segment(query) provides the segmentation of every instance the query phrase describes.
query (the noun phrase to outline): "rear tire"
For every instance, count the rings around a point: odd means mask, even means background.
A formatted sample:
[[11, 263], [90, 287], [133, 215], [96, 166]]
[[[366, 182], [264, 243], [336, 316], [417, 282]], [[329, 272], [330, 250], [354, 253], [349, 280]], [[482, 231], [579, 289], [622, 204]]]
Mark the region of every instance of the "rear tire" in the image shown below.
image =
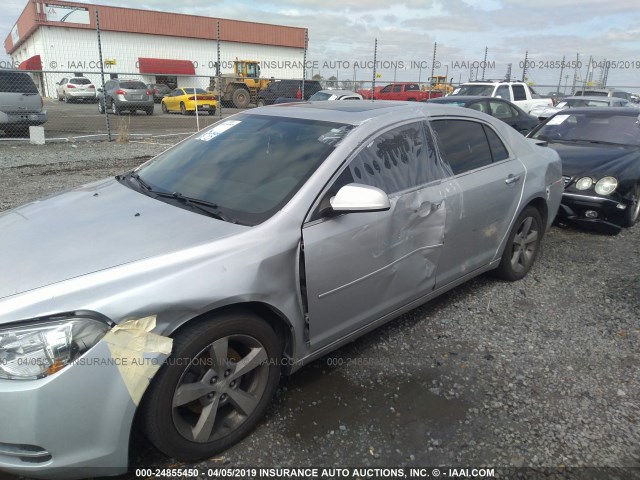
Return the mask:
[[530, 270], [537, 257], [540, 248], [540, 244], [543, 233], [543, 226], [541, 216], [539, 212], [535, 207], [529, 206], [521, 213], [515, 222], [508, 237], [501, 261], [497, 269], [493, 272], [495, 276], [510, 281], [516, 281], [525, 277]]
[[171, 360], [162, 366], [146, 393], [142, 404], [141, 417], [142, 428], [149, 440], [162, 452], [170, 457], [185, 461], [190, 461], [208, 458], [228, 448], [249, 434], [261, 419], [279, 383], [282, 348], [277, 336], [267, 323], [250, 313], [231, 313], [198, 321], [182, 330], [175, 338]]
[[214, 116], [216, 112], [216, 107], [212, 107], [211, 109], [210, 107], [209, 114], [210, 116]]
[[105, 112], [104, 100], [98, 99], [98, 111], [100, 114], [104, 114]]
[[187, 111], [184, 103], [182, 101], [180, 104], [180, 110], [182, 115], [187, 115]]
[[631, 227], [635, 225], [640, 217], [640, 183], [635, 188], [633, 196], [634, 202], [627, 207], [627, 211], [622, 225], [624, 227]]
[[148, 116], [152, 116], [154, 113], [154, 107], [150, 107], [145, 110], [145, 111]]
[[265, 102], [264, 99], [260, 99], [258, 100], [257, 101], [257, 107], [261, 107], [265, 106]]

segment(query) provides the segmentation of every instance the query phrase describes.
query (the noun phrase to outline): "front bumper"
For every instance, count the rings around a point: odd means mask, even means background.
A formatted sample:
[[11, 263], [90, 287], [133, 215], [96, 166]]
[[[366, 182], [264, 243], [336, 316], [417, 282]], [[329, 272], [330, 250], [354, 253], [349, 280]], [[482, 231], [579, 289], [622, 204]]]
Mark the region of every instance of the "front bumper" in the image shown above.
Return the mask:
[[130, 431], [136, 407], [104, 341], [101, 341], [74, 364], [47, 378], [32, 381], [10, 380], [0, 380], [0, 470], [27, 477], [52, 479], [65, 478], [69, 479], [122, 474], [127, 470]]
[[[596, 230], [604, 233], [615, 234], [620, 232], [624, 219], [628, 205], [622, 202], [608, 198], [599, 197], [592, 195], [568, 192], [564, 192], [558, 214], [558, 220], [566, 220], [586, 228]], [[597, 216], [592, 216], [594, 212]]]

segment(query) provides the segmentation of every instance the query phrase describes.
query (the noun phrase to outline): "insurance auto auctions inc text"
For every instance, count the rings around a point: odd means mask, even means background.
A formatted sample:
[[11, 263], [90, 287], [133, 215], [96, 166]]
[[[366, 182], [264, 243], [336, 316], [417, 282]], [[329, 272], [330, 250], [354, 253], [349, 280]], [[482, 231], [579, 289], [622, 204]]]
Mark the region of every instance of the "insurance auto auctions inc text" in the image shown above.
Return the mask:
[[413, 468], [405, 467], [403, 468], [212, 468], [207, 471], [209, 478], [225, 478], [296, 479], [318, 478], [365, 479], [400, 478], [414, 479], [425, 478], [495, 478], [495, 468]]

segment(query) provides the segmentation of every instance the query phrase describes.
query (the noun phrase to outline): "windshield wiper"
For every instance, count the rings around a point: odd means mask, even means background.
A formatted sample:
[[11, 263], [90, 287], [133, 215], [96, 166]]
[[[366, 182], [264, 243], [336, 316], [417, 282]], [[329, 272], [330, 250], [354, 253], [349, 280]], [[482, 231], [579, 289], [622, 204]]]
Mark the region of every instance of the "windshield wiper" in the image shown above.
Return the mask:
[[178, 192], [169, 192], [157, 190], [147, 183], [135, 172], [132, 171], [122, 175], [115, 176], [117, 180], [128, 180], [133, 179], [140, 187], [140, 191], [154, 198], [158, 197], [176, 200], [189, 207], [195, 210], [199, 210], [209, 216], [226, 222], [236, 224], [238, 221], [222, 213], [217, 204], [203, 200], [185, 196]]
[[153, 196], [174, 199], [195, 210], [199, 210], [212, 217], [226, 222], [236, 224], [237, 220], [230, 217], [222, 213], [217, 204], [203, 200], [185, 196], [178, 192], [169, 193], [171, 192], [153, 191]]
[[116, 175], [116, 178], [118, 181], [134, 179], [142, 190], [147, 191], [143, 193], [154, 192], [153, 187], [147, 183], [134, 171], [130, 171], [122, 175]]

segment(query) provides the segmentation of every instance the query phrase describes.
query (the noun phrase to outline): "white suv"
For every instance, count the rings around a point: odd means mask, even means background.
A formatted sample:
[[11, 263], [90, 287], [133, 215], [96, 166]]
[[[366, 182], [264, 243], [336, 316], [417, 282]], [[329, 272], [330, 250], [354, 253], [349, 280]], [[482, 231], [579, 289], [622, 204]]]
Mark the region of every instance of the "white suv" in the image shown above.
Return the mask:
[[28, 136], [29, 127], [44, 124], [48, 119], [46, 110], [43, 110], [43, 101], [31, 77], [26, 73], [12, 70], [0, 69], [0, 129], [8, 135]]

